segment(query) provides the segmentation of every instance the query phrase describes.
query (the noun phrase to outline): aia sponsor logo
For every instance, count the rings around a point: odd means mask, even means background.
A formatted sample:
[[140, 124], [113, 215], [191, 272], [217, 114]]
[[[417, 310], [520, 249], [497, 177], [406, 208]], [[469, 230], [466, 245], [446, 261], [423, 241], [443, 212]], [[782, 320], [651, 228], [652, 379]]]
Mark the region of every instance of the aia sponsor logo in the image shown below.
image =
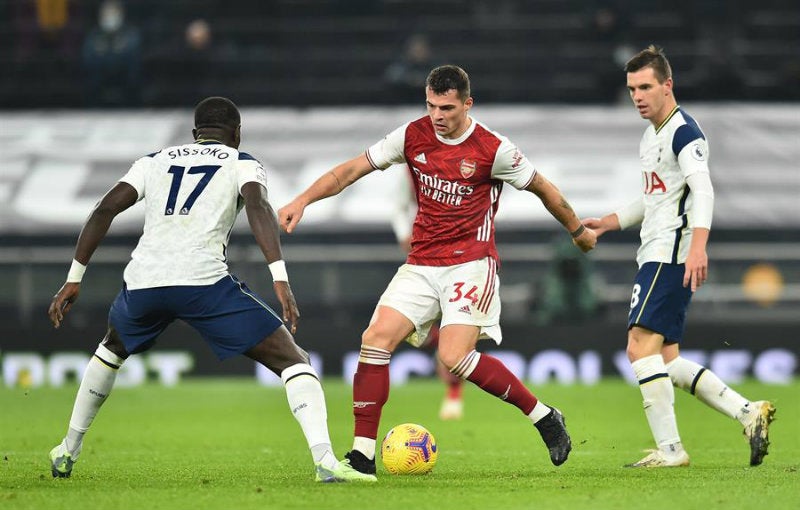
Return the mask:
[[466, 158], [461, 160], [460, 165], [460, 172], [463, 177], [467, 179], [474, 175], [477, 168], [477, 161], [470, 159]]
[[662, 194], [668, 192], [665, 184], [655, 171], [649, 172], [643, 172], [644, 182], [644, 194]]

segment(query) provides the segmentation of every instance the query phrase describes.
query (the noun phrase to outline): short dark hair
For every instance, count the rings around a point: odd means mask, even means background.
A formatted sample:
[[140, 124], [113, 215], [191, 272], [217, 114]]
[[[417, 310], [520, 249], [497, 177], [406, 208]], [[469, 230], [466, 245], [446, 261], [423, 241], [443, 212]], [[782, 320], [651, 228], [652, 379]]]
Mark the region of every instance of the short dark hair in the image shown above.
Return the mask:
[[239, 111], [237, 107], [231, 100], [224, 97], [213, 96], [204, 99], [195, 107], [194, 118], [195, 129], [208, 128], [213, 128], [229, 130], [234, 130], [241, 124], [241, 119]]
[[667, 79], [672, 78], [672, 71], [668, 60], [662, 48], [651, 45], [646, 48], [635, 55], [627, 62], [624, 68], [626, 73], [635, 72], [650, 66], [654, 71], [655, 76], [659, 83], [664, 83]]
[[460, 99], [464, 102], [471, 96], [469, 75], [463, 69], [455, 65], [444, 65], [435, 68], [430, 72], [426, 80], [426, 87], [431, 89], [434, 93], [440, 95], [445, 94], [450, 90], [456, 90]]

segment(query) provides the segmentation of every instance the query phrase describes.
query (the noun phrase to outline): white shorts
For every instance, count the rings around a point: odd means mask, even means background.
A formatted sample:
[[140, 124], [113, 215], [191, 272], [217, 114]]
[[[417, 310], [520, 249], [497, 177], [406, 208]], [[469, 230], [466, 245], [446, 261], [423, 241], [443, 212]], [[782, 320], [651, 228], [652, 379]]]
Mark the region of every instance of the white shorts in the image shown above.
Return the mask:
[[491, 338], [499, 345], [502, 337], [499, 321], [501, 309], [496, 261], [489, 257], [452, 266], [424, 266], [405, 264], [400, 267], [378, 302], [378, 306], [387, 306], [399, 311], [415, 325], [415, 331], [404, 340], [416, 347], [421, 346], [427, 338], [432, 325], [440, 319], [442, 328], [451, 324], [472, 325], [480, 327], [480, 338]]

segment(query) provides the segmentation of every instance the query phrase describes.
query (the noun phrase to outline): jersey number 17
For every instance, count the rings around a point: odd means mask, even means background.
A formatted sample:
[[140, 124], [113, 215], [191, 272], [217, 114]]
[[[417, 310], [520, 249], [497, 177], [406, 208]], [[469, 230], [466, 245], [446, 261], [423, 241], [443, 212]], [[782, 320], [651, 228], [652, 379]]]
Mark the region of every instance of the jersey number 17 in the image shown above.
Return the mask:
[[[217, 165], [204, 165], [202, 166], [190, 167], [186, 173], [191, 174], [204, 174], [203, 175], [185, 201], [179, 212], [180, 215], [187, 215], [197, 199], [221, 166]], [[165, 215], [173, 215], [178, 195], [186, 168], [174, 165], [169, 168], [168, 173], [172, 174], [172, 181], [168, 198], [165, 209]]]

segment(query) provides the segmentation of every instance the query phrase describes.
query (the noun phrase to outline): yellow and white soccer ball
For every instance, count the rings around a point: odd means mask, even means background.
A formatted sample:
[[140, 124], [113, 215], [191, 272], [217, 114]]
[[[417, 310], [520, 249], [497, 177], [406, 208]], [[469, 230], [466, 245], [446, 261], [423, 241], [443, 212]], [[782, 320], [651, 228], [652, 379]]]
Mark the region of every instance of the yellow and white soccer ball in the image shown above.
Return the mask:
[[423, 426], [411, 423], [404, 423], [394, 427], [387, 433], [382, 442], [381, 449], [381, 457], [386, 470], [393, 474], [425, 474], [431, 471], [435, 465], [438, 457], [438, 447], [434, 436]]

